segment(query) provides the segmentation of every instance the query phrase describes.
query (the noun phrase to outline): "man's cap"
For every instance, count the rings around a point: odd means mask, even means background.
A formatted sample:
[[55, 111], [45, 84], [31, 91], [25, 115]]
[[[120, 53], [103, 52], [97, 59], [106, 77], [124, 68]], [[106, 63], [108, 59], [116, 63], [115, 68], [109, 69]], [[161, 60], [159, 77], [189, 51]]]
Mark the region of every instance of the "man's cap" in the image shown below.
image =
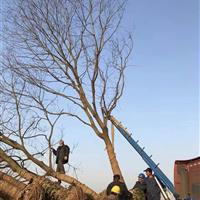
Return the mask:
[[146, 172], [148, 171], [148, 172], [152, 173], [152, 169], [150, 168], [148, 168], [143, 171]]
[[112, 187], [111, 192], [117, 194], [121, 193], [120, 192], [120, 187], [116, 185]]
[[146, 176], [142, 173], [141, 172], [138, 176], [138, 178], [140, 178], [144, 179], [145, 177]]

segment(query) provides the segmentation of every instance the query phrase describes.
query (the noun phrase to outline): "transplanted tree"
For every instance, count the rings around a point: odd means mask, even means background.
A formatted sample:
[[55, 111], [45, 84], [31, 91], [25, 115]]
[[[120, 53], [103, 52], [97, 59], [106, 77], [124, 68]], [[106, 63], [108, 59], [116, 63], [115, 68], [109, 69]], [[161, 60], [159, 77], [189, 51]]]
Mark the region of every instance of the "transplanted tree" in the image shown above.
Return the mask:
[[[2, 69], [2, 74], [12, 74], [12, 76], [24, 87], [15, 88], [15, 96], [26, 98], [22, 104], [45, 112], [46, 116], [62, 116], [64, 115], [73, 117], [92, 129], [97, 136], [105, 143], [106, 149], [113, 173], [122, 175], [108, 131], [108, 123], [109, 117], [117, 105], [123, 93], [124, 85], [124, 75], [127, 64], [132, 48], [132, 40], [129, 34], [124, 40], [117, 31], [119, 29], [125, 7], [126, 2], [118, 0], [17, 0], [13, 10], [9, 10], [10, 18], [8, 24], [8, 31], [5, 35], [8, 50], [4, 55]], [[4, 81], [7, 75], [4, 75]], [[56, 101], [56, 105], [52, 101]]]

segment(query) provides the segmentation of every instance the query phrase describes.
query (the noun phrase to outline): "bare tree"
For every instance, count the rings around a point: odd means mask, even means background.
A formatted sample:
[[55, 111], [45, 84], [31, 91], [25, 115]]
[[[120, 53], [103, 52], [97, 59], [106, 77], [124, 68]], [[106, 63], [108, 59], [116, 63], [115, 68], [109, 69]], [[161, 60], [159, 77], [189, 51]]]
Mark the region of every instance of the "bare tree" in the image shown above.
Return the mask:
[[[8, 73], [10, 79], [11, 74], [17, 82], [24, 86], [16, 89], [12, 93], [15, 97], [17, 102], [21, 99], [27, 99], [20, 105], [32, 107], [45, 111], [46, 119], [48, 122], [48, 115], [54, 116], [54, 121], [58, 117], [65, 115], [73, 117], [92, 129], [97, 136], [105, 143], [106, 149], [113, 173], [122, 175], [108, 131], [108, 121], [109, 117], [117, 105], [123, 93], [124, 85], [124, 75], [127, 65], [128, 59], [132, 50], [132, 39], [130, 35], [123, 39], [118, 32], [125, 7], [126, 1], [108, 0], [17, 0], [13, 10], [9, 10], [10, 18], [6, 41], [8, 49], [3, 57], [2, 68], [2, 74]], [[25, 134], [17, 132], [22, 145]], [[38, 123], [36, 116], [34, 123], [29, 128], [35, 127], [33, 125]], [[7, 81], [5, 74], [3, 81]], [[53, 130], [53, 123], [49, 122]], [[51, 170], [51, 159], [49, 162]], [[18, 127], [18, 132], [22, 128]], [[50, 136], [48, 143], [50, 146]], [[48, 100], [44, 98], [48, 96]], [[45, 171], [48, 170], [45, 166]], [[53, 101], [57, 103], [50, 103]]]

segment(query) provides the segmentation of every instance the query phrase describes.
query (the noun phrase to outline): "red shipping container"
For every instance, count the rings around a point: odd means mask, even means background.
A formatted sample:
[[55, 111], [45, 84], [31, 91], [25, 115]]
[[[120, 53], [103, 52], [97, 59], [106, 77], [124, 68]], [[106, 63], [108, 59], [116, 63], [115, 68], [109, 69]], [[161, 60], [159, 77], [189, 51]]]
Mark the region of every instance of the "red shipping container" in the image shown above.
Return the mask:
[[196, 200], [200, 200], [200, 157], [198, 157], [193, 159], [187, 160], [179, 160], [175, 161], [174, 168], [174, 183], [176, 191], [180, 196], [182, 199], [186, 197], [189, 192], [191, 196], [191, 197], [195, 199]]

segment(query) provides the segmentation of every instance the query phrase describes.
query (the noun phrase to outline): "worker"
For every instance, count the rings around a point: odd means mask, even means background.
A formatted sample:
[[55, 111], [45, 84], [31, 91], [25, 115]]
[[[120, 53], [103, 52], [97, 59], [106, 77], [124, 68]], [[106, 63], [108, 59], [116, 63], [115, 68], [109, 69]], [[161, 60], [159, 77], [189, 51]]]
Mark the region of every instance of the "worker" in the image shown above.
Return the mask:
[[155, 179], [153, 174], [152, 173], [152, 169], [150, 168], [148, 168], [143, 171], [146, 172], [146, 176], [147, 176], [144, 181], [145, 181], [146, 185], [146, 196], [147, 200], [160, 200], [160, 195], [161, 191]]
[[107, 188], [106, 193], [109, 199], [123, 200], [127, 200], [131, 199], [132, 195], [131, 194], [128, 190], [125, 184], [126, 183], [121, 182], [120, 179], [120, 175], [117, 174], [113, 176], [113, 181], [109, 184]]
[[[65, 145], [63, 140], [60, 140], [59, 142], [59, 146], [56, 151], [54, 148], [51, 148], [53, 152], [53, 153], [56, 157], [56, 161], [57, 167], [56, 172], [58, 172], [62, 174], [65, 174], [65, 171], [64, 164], [68, 163], [69, 159], [69, 157], [70, 149], [68, 145]], [[61, 183], [60, 179], [59, 182], [58, 180], [59, 184]]]
[[111, 200], [117, 200], [121, 197], [119, 197], [121, 190], [119, 186], [118, 185], [114, 185], [111, 189], [109, 196], [108, 194], [108, 199]]
[[145, 175], [142, 173], [141, 172], [138, 176], [138, 182], [137, 180], [134, 186], [131, 190], [131, 191], [133, 195], [133, 199], [136, 200], [145, 200], [146, 196], [146, 192], [147, 188], [145, 181]]

